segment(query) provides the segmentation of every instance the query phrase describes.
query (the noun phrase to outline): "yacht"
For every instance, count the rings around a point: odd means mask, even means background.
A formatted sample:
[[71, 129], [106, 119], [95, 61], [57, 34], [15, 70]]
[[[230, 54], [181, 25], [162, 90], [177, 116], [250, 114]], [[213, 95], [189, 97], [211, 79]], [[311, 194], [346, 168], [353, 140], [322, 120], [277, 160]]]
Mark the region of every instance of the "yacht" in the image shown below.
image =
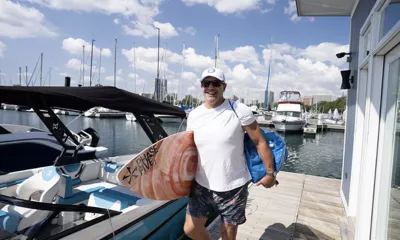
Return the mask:
[[[187, 198], [165, 201], [158, 201], [142, 197], [131, 191], [118, 181], [117, 176], [121, 168], [137, 154], [82, 160], [75, 155], [84, 149], [77, 136], [67, 128], [53, 111], [53, 108], [70, 109], [84, 112], [98, 106], [133, 113], [152, 144], [168, 136], [153, 114], [161, 114], [174, 115], [182, 119], [186, 117], [185, 111], [179, 108], [157, 102], [127, 91], [113, 87], [12, 87], [0, 86], [0, 102], [5, 102], [32, 107], [63, 150], [51, 165], [10, 172], [0, 175], [0, 239], [57, 239], [68, 240], [83, 239], [87, 240], [108, 239], [178, 239], [183, 233], [183, 224], [185, 220], [185, 208], [188, 202]], [[5, 159], [0, 151], [2, 162], [21, 162], [15, 158]], [[35, 147], [32, 151], [40, 151], [40, 147]], [[68, 155], [66, 151], [72, 151], [73, 155]], [[65, 144], [68, 140], [72, 144]]]
[[280, 132], [292, 132], [303, 131], [306, 120], [302, 116], [301, 96], [300, 92], [296, 91], [282, 91], [278, 102], [278, 106], [276, 111], [276, 115], [272, 118], [272, 122], [276, 130]]

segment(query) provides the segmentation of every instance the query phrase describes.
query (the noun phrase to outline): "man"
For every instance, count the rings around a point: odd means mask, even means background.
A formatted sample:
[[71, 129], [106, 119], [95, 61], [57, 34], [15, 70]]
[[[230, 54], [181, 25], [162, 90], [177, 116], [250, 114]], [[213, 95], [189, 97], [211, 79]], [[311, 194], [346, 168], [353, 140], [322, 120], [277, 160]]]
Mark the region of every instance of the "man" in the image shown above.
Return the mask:
[[263, 161], [268, 174], [256, 184], [269, 188], [275, 184], [274, 162], [271, 152], [249, 107], [243, 104], [229, 101], [224, 98], [223, 94], [227, 86], [223, 72], [217, 68], [210, 68], [204, 71], [200, 80], [205, 102], [190, 113], [187, 120], [187, 130], [193, 130], [195, 143], [198, 149], [199, 159], [195, 180], [189, 199], [184, 230], [189, 237], [195, 240], [202, 240], [211, 239], [210, 234], [205, 227], [208, 215], [212, 211], [216, 211], [222, 218], [221, 231], [222, 240], [236, 239], [238, 226], [246, 221], [245, 212], [248, 193], [248, 186], [251, 176], [247, 167], [243, 149], [244, 130], [246, 131], [256, 146], [259, 154]]

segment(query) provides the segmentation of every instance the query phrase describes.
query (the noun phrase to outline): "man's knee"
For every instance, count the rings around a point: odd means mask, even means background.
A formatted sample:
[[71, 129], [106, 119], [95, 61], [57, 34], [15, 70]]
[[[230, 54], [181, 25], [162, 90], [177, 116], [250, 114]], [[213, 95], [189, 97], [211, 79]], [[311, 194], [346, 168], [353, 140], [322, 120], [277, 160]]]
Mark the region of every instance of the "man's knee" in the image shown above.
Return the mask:
[[205, 223], [207, 220], [207, 218], [194, 218], [189, 215], [187, 215], [186, 218], [186, 220], [184, 224], [184, 229], [183, 229], [185, 234], [190, 237], [193, 238], [197, 237], [202, 236], [206, 233]]
[[184, 233], [190, 237], [191, 236], [195, 235], [196, 228], [195, 227], [193, 223], [188, 221], [185, 221], [184, 226]]

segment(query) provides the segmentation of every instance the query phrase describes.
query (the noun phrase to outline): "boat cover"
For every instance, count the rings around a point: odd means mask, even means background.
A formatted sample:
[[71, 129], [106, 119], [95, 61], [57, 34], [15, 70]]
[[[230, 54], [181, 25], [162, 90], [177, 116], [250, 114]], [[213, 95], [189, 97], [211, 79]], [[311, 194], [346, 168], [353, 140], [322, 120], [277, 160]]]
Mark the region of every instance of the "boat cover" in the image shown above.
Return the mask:
[[187, 117], [184, 110], [171, 104], [163, 103], [114, 87], [109, 86], [93, 87], [44, 87], [34, 86], [30, 87], [24, 86], [0, 86], [0, 103], [13, 104], [43, 109], [47, 106], [73, 110], [86, 111], [94, 107], [103, 107], [124, 112], [129, 112], [143, 114], [163, 114], [174, 115], [183, 118]]

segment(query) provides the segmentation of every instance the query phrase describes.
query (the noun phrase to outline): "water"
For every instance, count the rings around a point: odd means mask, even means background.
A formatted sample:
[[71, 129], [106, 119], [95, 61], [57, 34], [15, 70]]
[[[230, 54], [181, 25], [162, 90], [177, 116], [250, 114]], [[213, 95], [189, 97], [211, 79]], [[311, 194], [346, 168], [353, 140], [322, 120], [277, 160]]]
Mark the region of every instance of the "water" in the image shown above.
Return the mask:
[[[288, 160], [281, 170], [292, 172], [338, 179], [342, 178], [341, 177], [344, 133], [328, 132], [327, 133], [317, 134], [316, 138], [304, 138], [302, 134], [288, 134], [282, 135], [287, 143], [289, 154]], [[58, 117], [66, 124], [71, 123], [67, 126], [75, 132], [88, 127], [91, 127], [97, 131], [100, 137], [99, 146], [107, 147], [108, 151], [101, 156], [112, 156], [130, 154], [139, 152], [151, 144], [147, 136], [138, 123], [126, 121], [125, 118], [117, 119], [101, 119], [89, 118], [81, 116], [75, 120], [76, 116], [61, 116]], [[45, 125], [42, 123], [35, 113], [0, 110], [0, 123], [26, 125], [42, 129], [46, 129]], [[172, 134], [177, 132], [180, 124], [178, 123], [163, 123], [162, 125], [168, 134]], [[186, 129], [185, 121], [181, 129]]]

